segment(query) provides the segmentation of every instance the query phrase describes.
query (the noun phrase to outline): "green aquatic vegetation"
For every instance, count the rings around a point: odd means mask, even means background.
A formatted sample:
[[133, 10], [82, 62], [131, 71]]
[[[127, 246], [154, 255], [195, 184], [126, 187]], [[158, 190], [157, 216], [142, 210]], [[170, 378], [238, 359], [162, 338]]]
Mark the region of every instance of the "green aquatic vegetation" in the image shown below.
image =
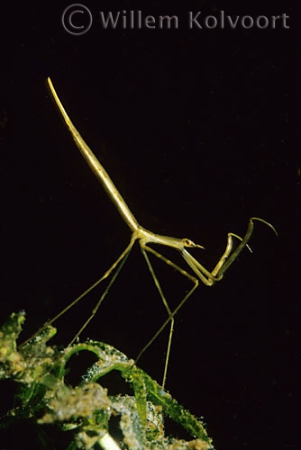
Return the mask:
[[[22, 330], [22, 326], [25, 320], [25, 313], [13, 313], [0, 330], [0, 379], [11, 379], [20, 385], [15, 407], [2, 418], [2, 426], [9, 426], [10, 422], [26, 418], [34, 419], [39, 428], [47, 424], [73, 434], [68, 450], [89, 449], [118, 450], [122, 449], [157, 450], [161, 449], [172, 450], [206, 450], [213, 449], [213, 445], [202, 423], [183, 407], [155, 381], [122, 353], [110, 345], [96, 341], [88, 341], [71, 345], [61, 350], [47, 343], [56, 334], [56, 328], [49, 326], [25, 344], [18, 346], [16, 342]], [[65, 379], [68, 369], [67, 364], [74, 355], [78, 355], [83, 351], [93, 353], [96, 361], [88, 369], [77, 386], [69, 386]], [[131, 388], [131, 395], [121, 392], [117, 395], [113, 395], [102, 385], [103, 377], [113, 371], [117, 371]], [[188, 441], [165, 435], [164, 418], [168, 418], [182, 426], [191, 437]], [[117, 420], [120, 432], [116, 438], [112, 422]]]

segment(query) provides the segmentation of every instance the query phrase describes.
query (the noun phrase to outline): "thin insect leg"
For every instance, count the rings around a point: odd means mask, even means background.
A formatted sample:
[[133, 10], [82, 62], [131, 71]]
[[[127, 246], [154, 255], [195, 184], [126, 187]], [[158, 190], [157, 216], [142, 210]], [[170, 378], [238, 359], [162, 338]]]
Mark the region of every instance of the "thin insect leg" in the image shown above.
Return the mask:
[[212, 271], [212, 275], [217, 278], [219, 274], [222, 273], [222, 268], [223, 268], [231, 253], [233, 248], [233, 236], [237, 237], [243, 243], [243, 239], [237, 235], [235, 235], [232, 233], [228, 233], [227, 242], [226, 248], [223, 254], [213, 270]]
[[[198, 280], [173, 262], [165, 257], [161, 254], [150, 247], [144, 245], [140, 247], [151, 253], [159, 259], [160, 259], [168, 265], [170, 266], [187, 278], [193, 282], [193, 286], [190, 291], [186, 294], [179, 304], [175, 309], [175, 310], [170, 312], [169, 316], [150, 340], [142, 349], [139, 353], [135, 361], [135, 364], [139, 360], [144, 353], [152, 344], [158, 337], [186, 302], [197, 288], [199, 283]], [[167, 369], [166, 365], [165, 372]]]
[[[215, 282], [219, 281], [222, 277], [219, 273], [219, 269], [224, 265], [230, 254], [232, 250], [233, 245], [232, 238], [233, 233], [229, 233], [226, 248], [224, 252], [213, 271], [211, 272], [207, 269], [195, 258], [184, 248], [182, 249], [181, 253], [184, 259], [201, 281], [207, 286], [212, 286]], [[243, 239], [237, 236], [237, 238], [242, 240]]]
[[[243, 238], [233, 233], [228, 233], [228, 236], [226, 248], [223, 254], [214, 268], [211, 272], [209, 271], [201, 264], [184, 248], [181, 253], [186, 262], [205, 285], [212, 286], [216, 282], [221, 280], [224, 274], [245, 247], [252, 252], [252, 251], [248, 243], [253, 232], [254, 225], [254, 221], [260, 221], [268, 226], [277, 234], [275, 228], [265, 220], [255, 217], [250, 219], [246, 234]], [[237, 247], [233, 252], [233, 237], [241, 241]]]
[[[275, 228], [268, 222], [260, 218], [252, 217], [249, 222], [248, 228], [244, 238], [240, 238], [239, 236], [232, 233], [228, 233], [228, 239], [225, 251], [212, 273], [207, 270], [184, 249], [181, 253], [185, 260], [198, 276], [202, 275], [201, 280], [210, 286], [216, 281], [220, 280], [225, 272], [232, 264], [244, 248], [246, 247], [250, 250], [248, 243], [252, 235], [254, 225], [254, 221], [259, 221], [270, 227], [275, 233], [277, 235]], [[144, 245], [143, 248], [152, 253], [157, 257], [194, 282], [194, 286], [192, 288], [166, 320], [152, 338], [140, 352], [136, 359], [136, 363], [143, 354], [162, 332], [171, 320], [178, 312], [190, 297], [197, 287], [199, 283], [197, 279], [153, 249]], [[231, 254], [233, 246], [233, 237], [235, 237], [241, 241], [235, 251]], [[204, 274], [208, 276], [208, 279], [204, 277]]]
[[87, 320], [84, 323], [80, 329], [73, 338], [69, 345], [70, 346], [75, 342], [94, 317], [103, 301], [107, 295], [111, 287], [114, 283], [122, 268], [125, 263], [134, 243], [134, 240], [132, 240], [130, 246], [129, 244], [125, 250], [114, 264], [105, 275], [109, 276], [112, 270], [116, 269], [113, 275], [101, 297], [96, 304]]
[[[242, 242], [243, 242], [243, 238], [240, 236], [234, 233], [230, 232], [229, 234], [228, 232], [227, 245], [224, 253], [222, 256], [215, 267], [212, 271], [212, 275], [218, 278], [219, 280], [222, 276], [222, 274], [219, 279], [219, 274], [221, 273], [223, 274], [224, 272], [223, 267], [228, 259], [231, 252], [233, 248], [233, 237]], [[252, 250], [250, 246], [246, 243], [244, 245], [252, 254]]]
[[[183, 257], [187, 263], [203, 283], [207, 286], [211, 286], [222, 279], [224, 271], [221, 270], [225, 264], [229, 257], [233, 248], [233, 241], [232, 237], [236, 237], [238, 240], [243, 241], [243, 238], [233, 233], [228, 233], [227, 245], [224, 252], [215, 267], [211, 272], [208, 270], [185, 249], [183, 249], [181, 253]], [[249, 249], [250, 250], [249, 244], [245, 244]]]
[[171, 349], [172, 339], [174, 328], [174, 318], [170, 316], [172, 313], [165, 297], [158, 279], [148, 256], [146, 252], [146, 249], [141, 247], [142, 253], [145, 259], [149, 270], [153, 279], [155, 285], [159, 293], [168, 315], [170, 319], [170, 328], [167, 346], [165, 362], [163, 377], [162, 384], [162, 388], [164, 388], [166, 380], [168, 367], [170, 356]]
[[[128, 245], [102, 277], [100, 278], [81, 294], [66, 307], [50, 320], [45, 323], [42, 327], [29, 338], [20, 345], [20, 347], [24, 345], [29, 341], [39, 334], [47, 327], [51, 325], [62, 316], [66, 313], [81, 300], [96, 287], [111, 274], [111, 273], [125, 257], [129, 253], [132, 248], [135, 241], [132, 237]], [[76, 336], [77, 337], [78, 333]]]
[[239, 237], [230, 233], [228, 235], [228, 242], [227, 247], [231, 250], [227, 252], [227, 248], [226, 251], [222, 258], [224, 257], [223, 264], [221, 265], [218, 264], [215, 268], [212, 273], [214, 273], [217, 277], [221, 278], [226, 271], [233, 263], [245, 247], [249, 248], [248, 243], [252, 235], [254, 227], [254, 221], [259, 221], [270, 227], [277, 236], [278, 234], [275, 229], [271, 224], [264, 220], [256, 217], [252, 217], [249, 221], [248, 227], [245, 235], [242, 239], [240, 243], [230, 256], [230, 252], [232, 249], [232, 236]]

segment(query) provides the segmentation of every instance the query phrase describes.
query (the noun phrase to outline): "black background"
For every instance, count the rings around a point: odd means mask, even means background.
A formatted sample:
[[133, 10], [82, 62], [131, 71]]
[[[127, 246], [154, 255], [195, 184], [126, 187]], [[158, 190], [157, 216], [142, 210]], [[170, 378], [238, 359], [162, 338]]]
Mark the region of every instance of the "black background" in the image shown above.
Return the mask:
[[[262, 217], [276, 226], [278, 239], [267, 226], [257, 223], [251, 243], [253, 254], [245, 251], [227, 273], [223, 281], [210, 289], [202, 285], [177, 316], [167, 386], [172, 395], [197, 416], [203, 416], [217, 449], [231, 450], [272, 449], [290, 450], [298, 448], [296, 435], [297, 335], [297, 187], [297, 79], [295, 13], [292, 4], [282, 1], [272, 2], [215, 3], [179, 0], [172, 2], [85, 2], [92, 12], [94, 21], [90, 31], [81, 36], [71, 36], [62, 26], [61, 13], [72, 2], [63, 2], [59, 7], [24, 5], [9, 17], [3, 42], [4, 55], [1, 88], [1, 291], [1, 321], [13, 311], [25, 310], [28, 316], [23, 337], [28, 336], [103, 274], [129, 241], [130, 232], [77, 150], [54, 104], [46, 84], [46, 77], [50, 76], [72, 120], [111, 176], [140, 223], [151, 231], [177, 237], [187, 237], [207, 247], [192, 254], [211, 270], [223, 252], [229, 230], [243, 236], [250, 216]], [[165, 314], [138, 247], [132, 253], [97, 316], [83, 335], [112, 344], [133, 359], [165, 319]], [[289, 15], [289, 30], [279, 26], [274, 29], [189, 29], [187, 25], [188, 10], [218, 16], [220, 9], [231, 15]], [[144, 15], [178, 15], [180, 23], [176, 30], [118, 29], [102, 30], [98, 11], [122, 11], [141, 10]], [[58, 332], [55, 343], [66, 344], [78, 330], [97, 298], [98, 291], [57, 322]], [[171, 270], [154, 261], [154, 268], [174, 308], [189, 286]], [[164, 333], [140, 360], [139, 365], [160, 382], [162, 377], [166, 339]], [[4, 433], [0, 449], [41, 448], [39, 441], [25, 426], [16, 433]], [[10, 391], [3, 387], [1, 413], [11, 403]], [[178, 255], [166, 251], [166, 256], [185, 267]]]

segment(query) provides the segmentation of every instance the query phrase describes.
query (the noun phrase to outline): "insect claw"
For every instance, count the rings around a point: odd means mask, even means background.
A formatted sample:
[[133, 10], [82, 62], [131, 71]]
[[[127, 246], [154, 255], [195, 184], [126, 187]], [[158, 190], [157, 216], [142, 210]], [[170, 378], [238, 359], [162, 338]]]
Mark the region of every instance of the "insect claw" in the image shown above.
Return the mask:
[[278, 236], [278, 232], [276, 230], [274, 226], [265, 220], [257, 217], [251, 217], [250, 221], [259, 221], [263, 223], [268, 226], [268, 227], [272, 229], [272, 230], [276, 235], [277, 236]]

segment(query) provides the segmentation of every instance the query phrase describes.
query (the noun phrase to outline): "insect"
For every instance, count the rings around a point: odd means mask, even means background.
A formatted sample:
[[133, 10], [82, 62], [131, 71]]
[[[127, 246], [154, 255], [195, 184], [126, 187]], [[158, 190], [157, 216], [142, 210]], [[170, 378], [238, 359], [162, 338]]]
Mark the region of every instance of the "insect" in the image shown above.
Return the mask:
[[[213, 270], [208, 270], [193, 256], [189, 253], [189, 249], [203, 249], [204, 247], [186, 238], [178, 238], [156, 234], [141, 226], [131, 211], [108, 174], [73, 124], [61, 102], [50, 78], [47, 78], [48, 83], [51, 93], [80, 152], [104, 188], [132, 233], [129, 243], [116, 260], [100, 279], [91, 286], [52, 319], [46, 323], [44, 327], [54, 322], [76, 304], [105, 279], [109, 279], [109, 283], [87, 319], [73, 339], [71, 344], [77, 339], [93, 318], [117, 277], [131, 250], [137, 241], [150, 273], [167, 313], [167, 319], [150, 340], [142, 349], [136, 358], [136, 362], [146, 350], [156, 339], [169, 324], [169, 331], [162, 385], [164, 389], [166, 379], [174, 328], [174, 317], [191, 296], [198, 286], [200, 281], [209, 287], [222, 279], [224, 274], [245, 247], [251, 250], [248, 244], [254, 229], [254, 222], [261, 222], [268, 226], [277, 234], [275, 228], [265, 220], [257, 217], [250, 218], [245, 236], [241, 237], [233, 233], [228, 233], [226, 246], [225, 250]], [[192, 286], [189, 291], [182, 299], [174, 310], [171, 309], [165, 296], [150, 260], [149, 254], [153, 255], [171, 267], [192, 282]], [[153, 246], [169, 247], [179, 252], [188, 266], [192, 270], [193, 274], [185, 270], [153, 248]], [[234, 249], [234, 239], [238, 239], [239, 243]]]

